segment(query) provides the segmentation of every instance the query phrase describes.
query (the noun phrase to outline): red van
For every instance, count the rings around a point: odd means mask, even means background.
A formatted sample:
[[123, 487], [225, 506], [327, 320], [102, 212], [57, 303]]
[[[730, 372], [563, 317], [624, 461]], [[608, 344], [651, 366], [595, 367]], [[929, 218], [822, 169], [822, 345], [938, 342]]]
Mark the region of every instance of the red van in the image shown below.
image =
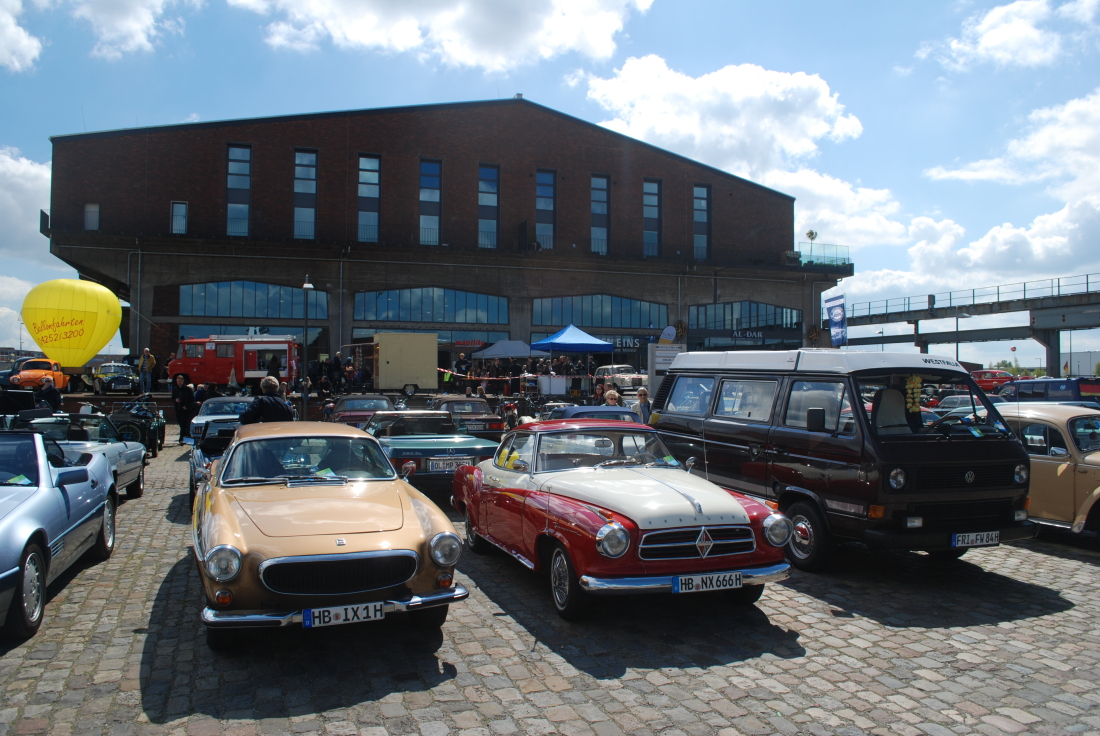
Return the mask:
[[213, 336], [206, 338], [181, 340], [176, 356], [168, 365], [169, 374], [173, 381], [177, 375], [184, 375], [185, 382], [197, 385], [209, 381], [222, 387], [232, 383], [257, 387], [264, 376], [273, 375], [273, 367], [277, 367], [280, 380], [290, 382], [296, 380], [298, 373], [297, 357], [300, 346], [293, 336], [262, 335], [258, 336]]

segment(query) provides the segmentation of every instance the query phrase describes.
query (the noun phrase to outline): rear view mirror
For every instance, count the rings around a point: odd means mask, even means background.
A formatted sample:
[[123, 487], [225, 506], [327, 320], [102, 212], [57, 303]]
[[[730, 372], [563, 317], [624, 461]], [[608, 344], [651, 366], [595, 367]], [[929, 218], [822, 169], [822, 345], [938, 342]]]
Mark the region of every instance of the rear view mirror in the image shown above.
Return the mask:
[[1065, 457], [1069, 455], [1069, 453], [1067, 449], [1059, 447], [1051, 447], [1049, 453], [1049, 455], [1053, 457]]
[[529, 466], [527, 462], [520, 460], [516, 460], [512, 462], [511, 469], [517, 472], [528, 472]]
[[80, 484], [88, 482], [89, 478], [88, 472], [86, 468], [76, 468], [78, 469], [67, 470], [58, 474], [56, 486], [61, 487]]
[[811, 432], [822, 432], [826, 431], [825, 420], [825, 409], [821, 408], [808, 408], [806, 416], [807, 430]]
[[402, 478], [405, 479], [412, 475], [416, 473], [416, 463], [412, 461], [408, 461], [402, 465]]

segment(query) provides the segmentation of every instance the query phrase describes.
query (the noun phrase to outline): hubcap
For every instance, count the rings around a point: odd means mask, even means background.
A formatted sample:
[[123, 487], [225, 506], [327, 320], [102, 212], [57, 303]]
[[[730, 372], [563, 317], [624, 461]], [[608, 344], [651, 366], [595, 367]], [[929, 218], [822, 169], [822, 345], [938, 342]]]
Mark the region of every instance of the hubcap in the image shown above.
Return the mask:
[[106, 543], [107, 549], [113, 549], [115, 538], [115, 518], [113, 504], [109, 498], [105, 505], [103, 524], [104, 522], [104, 536]]
[[43, 594], [43, 583], [42, 562], [37, 553], [32, 553], [26, 560], [23, 578], [23, 601], [25, 614], [29, 622], [35, 622], [41, 617]]
[[812, 553], [814, 545], [814, 530], [809, 520], [805, 516], [798, 515], [792, 518], [795, 529], [788, 547], [794, 555], [801, 559], [805, 559]]
[[561, 550], [557, 550], [554, 554], [551, 566], [551, 583], [553, 595], [556, 605], [560, 608], [564, 608], [568, 601], [569, 574], [568, 565], [565, 555]]

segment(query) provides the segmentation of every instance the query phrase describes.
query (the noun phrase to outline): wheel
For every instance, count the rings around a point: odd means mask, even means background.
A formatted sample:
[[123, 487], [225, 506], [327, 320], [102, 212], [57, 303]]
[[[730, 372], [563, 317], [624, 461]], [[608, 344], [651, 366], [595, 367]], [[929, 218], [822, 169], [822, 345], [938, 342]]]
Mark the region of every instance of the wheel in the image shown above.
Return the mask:
[[467, 505], [465, 511], [465, 540], [469, 549], [474, 553], [483, 554], [489, 551], [490, 545], [486, 540], [476, 533], [473, 526], [471, 518], [469, 505]]
[[823, 520], [816, 506], [810, 502], [800, 501], [791, 505], [786, 512], [794, 525], [794, 533], [787, 547], [787, 557], [791, 564], [801, 570], [817, 572], [827, 568], [831, 543]]
[[90, 553], [93, 558], [100, 561], [105, 561], [111, 557], [115, 544], [115, 499], [109, 494], [105, 502], [101, 529], [96, 539], [95, 545], [91, 548]]
[[955, 548], [951, 549], [934, 550], [927, 552], [929, 558], [934, 561], [943, 562], [948, 562], [960, 559], [969, 550], [966, 548]]
[[746, 607], [755, 604], [762, 596], [764, 591], [765, 585], [747, 585], [727, 592], [727, 598], [732, 605]]
[[148, 453], [149, 453], [150, 457], [155, 458], [159, 455], [159, 443], [154, 437], [152, 444], [146, 448]]
[[449, 605], [443, 605], [416, 611], [412, 611], [408, 613], [408, 621], [414, 628], [425, 630], [437, 630], [442, 627], [448, 617]]
[[163, 449], [165, 445], [165, 426], [162, 424], [159, 430], [159, 449]]
[[141, 424], [135, 421], [125, 420], [116, 423], [116, 428], [120, 436], [127, 441], [139, 442], [146, 445], [144, 428]]
[[42, 550], [35, 544], [31, 544], [26, 547], [21, 558], [12, 599], [8, 612], [5, 628], [7, 634], [18, 639], [27, 639], [35, 635], [42, 623], [45, 599], [47, 570]]
[[233, 647], [238, 641], [231, 629], [227, 629], [208, 627], [206, 629], [206, 642], [208, 647], [214, 651], [224, 651]]
[[567, 551], [561, 543], [556, 543], [551, 553], [550, 570], [550, 582], [553, 603], [559, 616], [566, 620], [574, 620], [582, 617], [589, 607], [590, 599], [586, 591], [581, 588], [573, 565]]
[[406, 397], [410, 397], [414, 396], [417, 392], [419, 387], [415, 384], [407, 384], [402, 387], [402, 392]]
[[128, 499], [133, 499], [140, 498], [144, 492], [144, 465], [139, 471], [137, 478], [126, 487], [126, 494]]

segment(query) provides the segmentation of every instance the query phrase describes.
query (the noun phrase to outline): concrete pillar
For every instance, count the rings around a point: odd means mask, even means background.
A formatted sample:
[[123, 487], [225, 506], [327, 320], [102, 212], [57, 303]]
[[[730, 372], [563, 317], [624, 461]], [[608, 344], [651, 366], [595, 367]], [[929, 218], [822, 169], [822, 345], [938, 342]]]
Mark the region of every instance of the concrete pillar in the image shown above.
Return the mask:
[[1060, 330], [1052, 329], [1046, 330], [1032, 330], [1032, 337], [1038, 342], [1046, 348], [1046, 366], [1047, 375], [1053, 377], [1061, 377], [1061, 369]]

